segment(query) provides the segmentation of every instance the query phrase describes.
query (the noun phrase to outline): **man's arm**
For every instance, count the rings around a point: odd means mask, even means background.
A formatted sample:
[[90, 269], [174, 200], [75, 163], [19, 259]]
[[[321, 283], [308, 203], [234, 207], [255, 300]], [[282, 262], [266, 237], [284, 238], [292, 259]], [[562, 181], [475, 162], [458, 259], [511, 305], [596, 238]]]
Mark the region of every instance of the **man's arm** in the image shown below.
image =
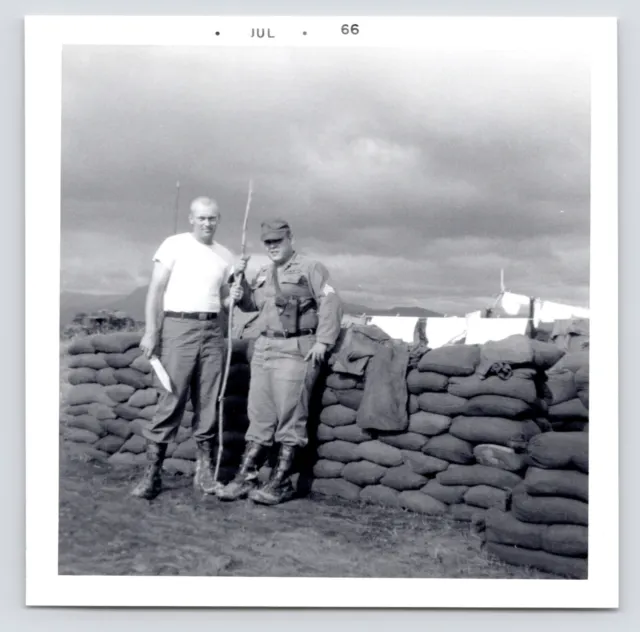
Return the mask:
[[329, 347], [335, 345], [340, 333], [343, 314], [342, 302], [336, 291], [329, 283], [329, 272], [323, 264], [316, 262], [312, 266], [309, 272], [309, 280], [311, 289], [318, 306], [318, 327], [316, 333], [316, 341]]
[[145, 333], [142, 339], [140, 346], [149, 358], [154, 353], [158, 343], [160, 330], [162, 319], [162, 299], [170, 276], [171, 270], [166, 266], [157, 260], [154, 265], [145, 303]]

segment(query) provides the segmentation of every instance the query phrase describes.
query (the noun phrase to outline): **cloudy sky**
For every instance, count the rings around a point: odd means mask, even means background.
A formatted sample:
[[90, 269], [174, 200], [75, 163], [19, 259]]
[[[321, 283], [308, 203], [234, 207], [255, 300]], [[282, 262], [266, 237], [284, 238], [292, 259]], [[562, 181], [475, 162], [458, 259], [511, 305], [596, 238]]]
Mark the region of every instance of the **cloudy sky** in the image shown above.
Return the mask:
[[525, 53], [429, 53], [416, 50], [372, 49], [101, 47], [68, 47], [63, 54], [63, 105], [62, 290], [125, 294], [148, 282], [154, 249], [173, 231], [177, 180], [181, 182], [179, 231], [188, 230], [188, 204], [196, 195], [209, 195], [218, 200], [224, 217], [216, 238], [238, 253], [249, 177], [255, 182], [247, 243], [256, 263], [263, 257], [258, 235], [261, 220], [282, 215], [292, 224], [299, 251], [323, 260], [345, 300], [375, 307], [417, 305], [454, 315], [485, 307], [499, 289], [500, 269], [504, 268], [507, 287], [514, 292], [587, 307], [589, 300], [589, 147], [590, 140], [589, 65], [583, 58], [545, 58]]

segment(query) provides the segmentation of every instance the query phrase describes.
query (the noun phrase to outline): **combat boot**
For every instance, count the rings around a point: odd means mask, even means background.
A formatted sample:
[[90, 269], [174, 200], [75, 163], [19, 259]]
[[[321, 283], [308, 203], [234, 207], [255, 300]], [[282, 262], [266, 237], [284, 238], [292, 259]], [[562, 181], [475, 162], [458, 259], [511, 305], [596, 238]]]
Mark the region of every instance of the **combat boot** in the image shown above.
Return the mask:
[[142, 478], [132, 490], [130, 495], [140, 498], [150, 500], [156, 497], [162, 491], [162, 481], [161, 476], [162, 466], [167, 448], [167, 443], [157, 443], [149, 441], [146, 447], [146, 455], [149, 463], [145, 470]]
[[246, 498], [249, 493], [256, 488], [259, 474], [259, 469], [262, 464], [262, 457], [264, 453], [263, 446], [257, 443], [247, 442], [241, 464], [239, 469], [233, 480], [218, 492], [218, 498], [225, 501], [231, 501]]
[[194, 480], [194, 487], [206, 494], [212, 495], [217, 494], [223, 486], [221, 483], [215, 480], [215, 471], [212, 458], [213, 446], [213, 442], [209, 440], [205, 441], [200, 441], [196, 443], [196, 462]]
[[295, 448], [292, 446], [282, 445], [280, 451], [277, 462], [268, 481], [263, 487], [254, 490], [249, 493], [249, 498], [257, 503], [268, 505], [276, 505], [291, 499], [296, 494], [290, 478], [295, 452]]

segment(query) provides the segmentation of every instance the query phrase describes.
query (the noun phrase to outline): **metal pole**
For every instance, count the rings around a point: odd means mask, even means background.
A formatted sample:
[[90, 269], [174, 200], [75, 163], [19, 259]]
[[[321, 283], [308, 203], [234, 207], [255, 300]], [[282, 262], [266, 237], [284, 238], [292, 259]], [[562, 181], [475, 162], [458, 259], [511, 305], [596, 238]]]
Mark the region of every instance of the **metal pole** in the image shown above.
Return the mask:
[[177, 234], [178, 230], [179, 207], [180, 187], [180, 181], [176, 181], [176, 195], [175, 199], [174, 220], [174, 234]]

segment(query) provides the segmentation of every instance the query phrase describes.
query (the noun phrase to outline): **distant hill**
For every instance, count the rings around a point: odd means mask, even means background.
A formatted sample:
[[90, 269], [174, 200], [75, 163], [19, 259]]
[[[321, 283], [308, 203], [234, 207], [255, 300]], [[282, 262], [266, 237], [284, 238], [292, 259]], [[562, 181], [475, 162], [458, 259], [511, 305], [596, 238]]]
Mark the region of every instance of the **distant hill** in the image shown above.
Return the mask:
[[[78, 312], [89, 312], [100, 309], [113, 310], [121, 310], [136, 320], [144, 322], [144, 315], [147, 286], [137, 288], [131, 293], [125, 296], [113, 295], [97, 296], [88, 294], [65, 292], [61, 292], [61, 324], [63, 325], [71, 321]], [[344, 302], [344, 313], [351, 315], [359, 315], [363, 314], [385, 316], [439, 317], [443, 315], [425, 308], [396, 306], [386, 309], [375, 309], [364, 305]]]

